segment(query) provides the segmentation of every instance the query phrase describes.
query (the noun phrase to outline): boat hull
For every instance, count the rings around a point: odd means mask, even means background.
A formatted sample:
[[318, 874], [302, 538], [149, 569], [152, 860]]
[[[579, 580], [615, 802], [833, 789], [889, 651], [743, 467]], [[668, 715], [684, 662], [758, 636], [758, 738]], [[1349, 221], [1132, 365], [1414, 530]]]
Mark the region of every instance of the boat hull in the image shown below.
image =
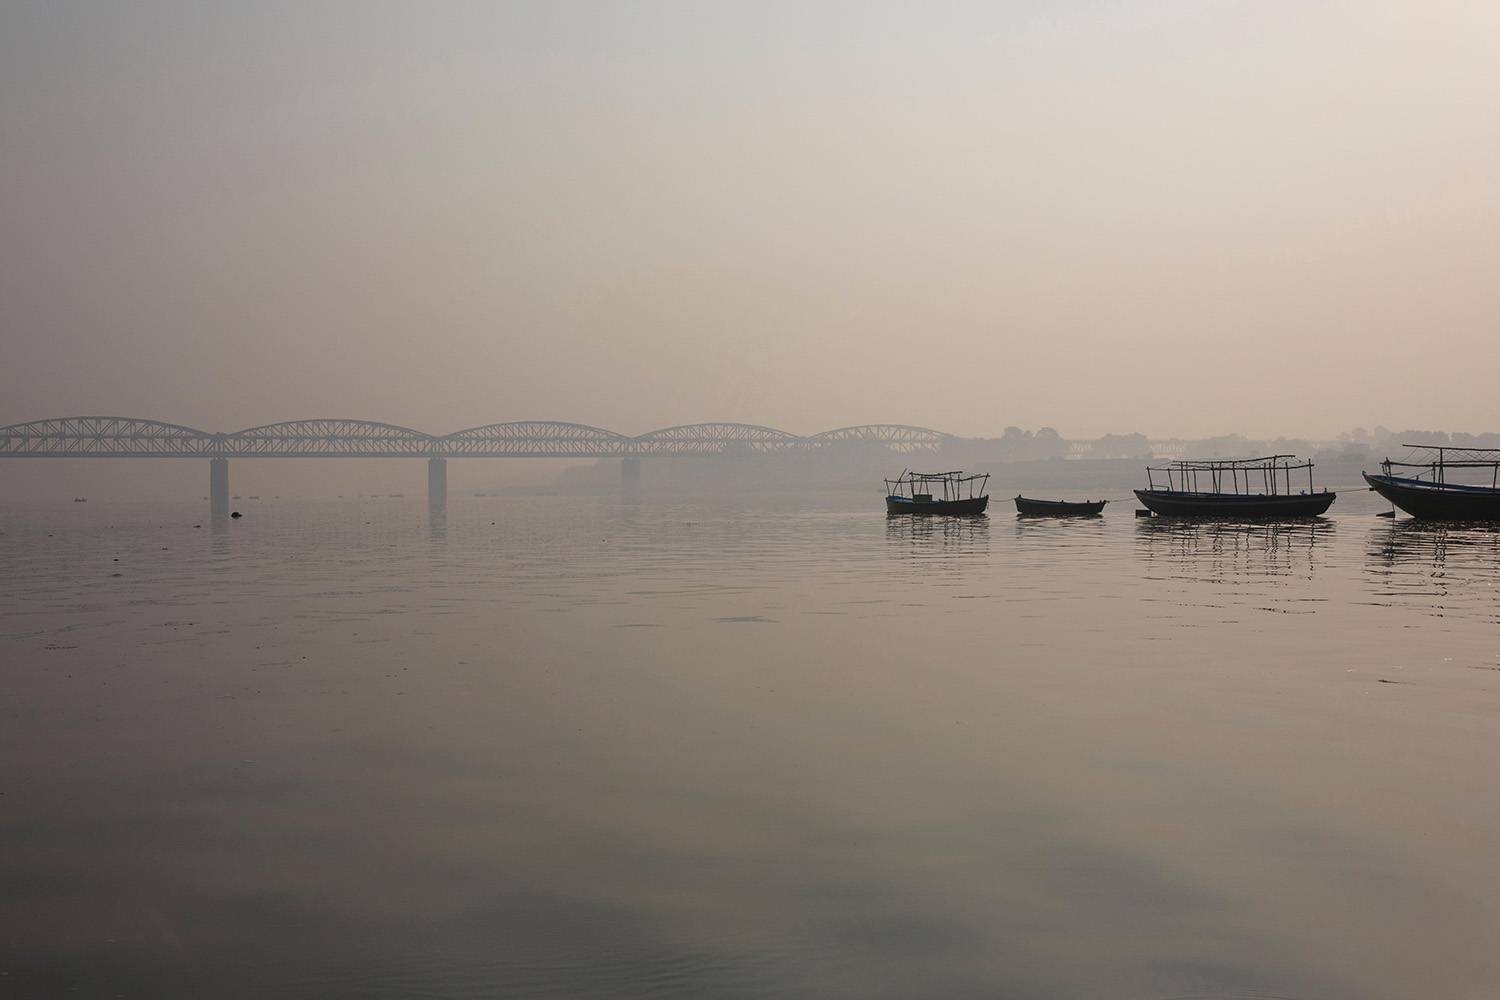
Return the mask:
[[1018, 513], [1031, 516], [1095, 516], [1101, 513], [1107, 501], [1076, 502], [1034, 499], [1017, 496], [1014, 500]]
[[1432, 483], [1392, 476], [1361, 473], [1371, 489], [1413, 517], [1428, 520], [1463, 521], [1500, 521], [1500, 489], [1485, 487]]
[[1281, 519], [1316, 516], [1326, 513], [1337, 495], [1328, 491], [1306, 494], [1232, 494], [1155, 490], [1134, 490], [1136, 495], [1144, 506], [1158, 516], [1239, 519]]
[[929, 514], [952, 515], [976, 515], [985, 513], [989, 499], [988, 495], [979, 497], [954, 500], [940, 500], [920, 501], [898, 496], [888, 495], [886, 499], [888, 514]]

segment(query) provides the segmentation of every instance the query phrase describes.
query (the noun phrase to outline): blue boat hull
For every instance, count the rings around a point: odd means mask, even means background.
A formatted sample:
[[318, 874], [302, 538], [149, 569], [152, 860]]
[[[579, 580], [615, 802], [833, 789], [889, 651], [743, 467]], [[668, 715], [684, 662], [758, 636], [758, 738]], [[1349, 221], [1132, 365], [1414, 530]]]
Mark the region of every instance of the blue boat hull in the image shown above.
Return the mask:
[[1269, 494], [1252, 495], [1156, 490], [1134, 490], [1140, 502], [1153, 513], [1161, 516], [1267, 520], [1317, 516], [1327, 512], [1337, 495], [1328, 491], [1306, 494]]
[[1500, 521], [1500, 488], [1443, 484], [1391, 476], [1362, 473], [1370, 488], [1413, 517], [1428, 520], [1461, 521]]
[[888, 514], [976, 515], [985, 513], [989, 499], [988, 495], [979, 497], [954, 500], [941, 500], [919, 501], [889, 494], [886, 498]]

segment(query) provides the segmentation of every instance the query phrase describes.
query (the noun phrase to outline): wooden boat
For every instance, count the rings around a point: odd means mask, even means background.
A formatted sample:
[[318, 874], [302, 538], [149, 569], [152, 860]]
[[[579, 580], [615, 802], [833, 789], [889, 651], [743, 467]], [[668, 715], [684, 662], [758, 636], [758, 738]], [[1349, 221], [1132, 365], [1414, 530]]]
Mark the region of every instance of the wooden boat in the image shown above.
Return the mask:
[[1019, 514], [1031, 516], [1095, 516], [1100, 514], [1108, 501], [1087, 501], [1081, 502], [1027, 498], [1017, 495], [1014, 501]]
[[[1361, 473], [1369, 487], [1400, 509], [1419, 519], [1457, 521], [1500, 521], [1500, 449], [1459, 448], [1425, 445], [1403, 445], [1415, 452], [1407, 461], [1382, 460], [1380, 474]], [[1490, 485], [1448, 482], [1450, 474], [1459, 469], [1476, 470], [1468, 478], [1482, 478], [1482, 472], [1488, 470], [1491, 474]], [[1411, 475], [1395, 475], [1396, 470], [1420, 470]]]
[[[1336, 497], [1334, 492], [1313, 490], [1311, 472], [1313, 462], [1294, 462], [1295, 455], [1276, 455], [1245, 459], [1183, 460], [1148, 469], [1148, 489], [1134, 491], [1142, 504], [1156, 516], [1240, 519], [1279, 519], [1318, 516], [1326, 512]], [[1308, 472], [1308, 490], [1293, 492], [1292, 473], [1304, 469]], [[1156, 477], [1166, 477], [1164, 489], [1155, 482]]]
[[895, 480], [885, 479], [887, 490], [886, 503], [888, 514], [918, 514], [979, 515], [985, 512], [989, 498], [984, 489], [989, 478], [988, 474], [965, 475], [961, 472], [926, 474], [905, 471]]

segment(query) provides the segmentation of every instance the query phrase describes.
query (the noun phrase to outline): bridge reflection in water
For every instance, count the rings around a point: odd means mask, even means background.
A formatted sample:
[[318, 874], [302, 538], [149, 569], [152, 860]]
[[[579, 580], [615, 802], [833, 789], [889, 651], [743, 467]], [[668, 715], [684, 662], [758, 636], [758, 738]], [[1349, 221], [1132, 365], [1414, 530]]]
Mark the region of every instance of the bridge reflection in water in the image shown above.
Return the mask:
[[210, 513], [227, 514], [229, 496], [228, 459], [261, 457], [350, 458], [428, 458], [428, 500], [440, 504], [447, 499], [447, 458], [621, 458], [623, 489], [639, 489], [641, 458], [677, 456], [720, 456], [823, 451], [851, 447], [897, 455], [929, 451], [953, 440], [953, 436], [925, 428], [891, 424], [856, 425], [805, 437], [762, 426], [734, 423], [704, 423], [667, 428], [632, 437], [582, 424], [536, 421], [489, 424], [439, 436], [386, 423], [341, 419], [298, 420], [224, 433], [135, 418], [86, 416], [34, 421], [0, 428], [0, 458], [207, 458], [210, 462]]

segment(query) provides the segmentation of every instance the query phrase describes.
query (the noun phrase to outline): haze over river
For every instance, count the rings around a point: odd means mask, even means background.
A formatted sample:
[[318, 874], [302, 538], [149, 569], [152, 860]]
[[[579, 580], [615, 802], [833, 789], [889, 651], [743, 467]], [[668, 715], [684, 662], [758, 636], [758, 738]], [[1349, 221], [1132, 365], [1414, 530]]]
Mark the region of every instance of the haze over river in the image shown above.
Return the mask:
[[709, 496], [628, 504], [600, 497], [455, 497], [434, 517], [423, 499], [237, 502], [244, 519], [210, 524], [205, 504], [9, 504], [0, 509], [0, 992], [5, 997], [542, 997], [1473, 998], [1500, 995], [1500, 532], [1384, 519], [1370, 494], [1345, 491], [1326, 519], [1277, 525], [1195, 524], [1132, 517], [1133, 500], [1083, 522], [1017, 519], [1002, 484], [986, 519], [886, 518], [879, 492]]

